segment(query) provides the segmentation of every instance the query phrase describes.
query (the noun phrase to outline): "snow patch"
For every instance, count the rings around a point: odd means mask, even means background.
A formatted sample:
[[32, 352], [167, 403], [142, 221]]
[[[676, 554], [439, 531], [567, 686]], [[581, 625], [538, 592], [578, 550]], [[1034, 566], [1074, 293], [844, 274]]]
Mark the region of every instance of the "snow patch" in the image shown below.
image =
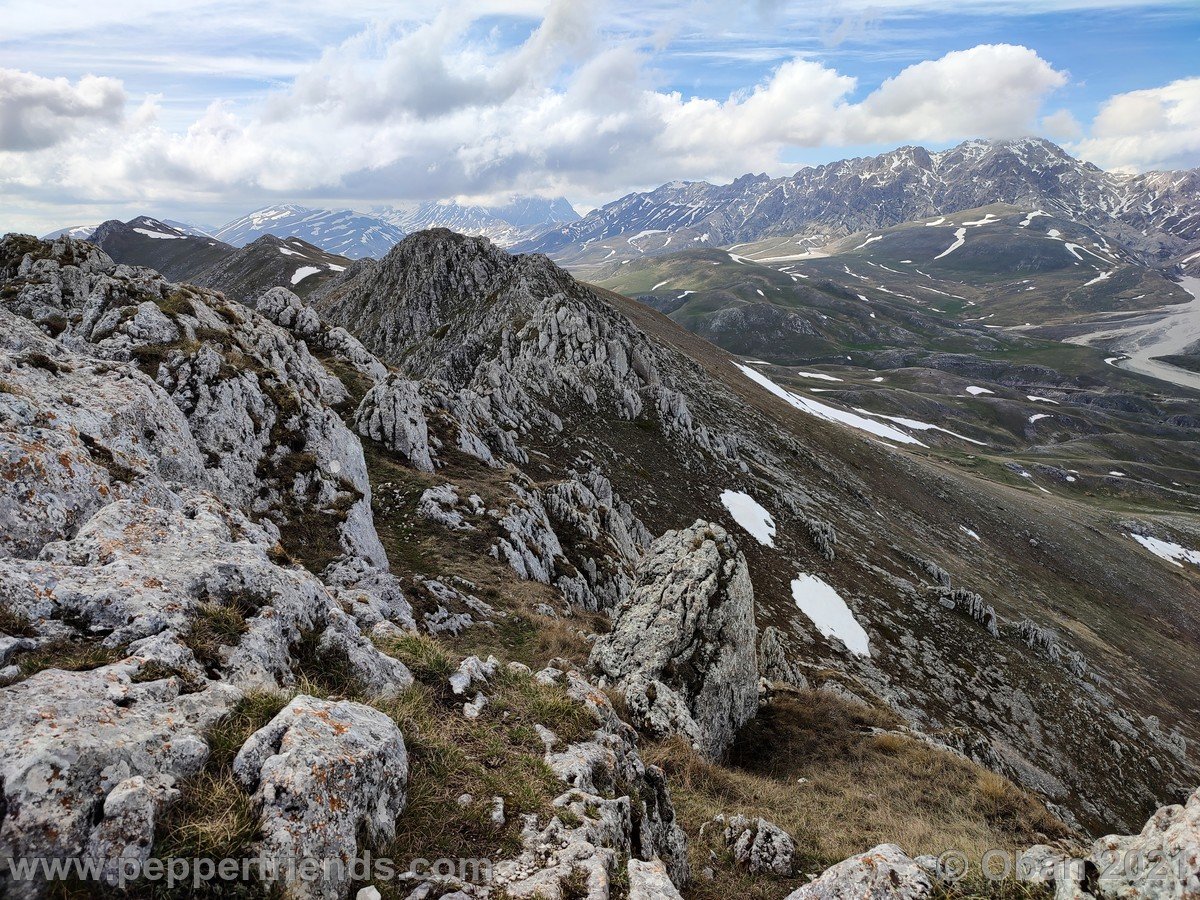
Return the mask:
[[720, 498], [722, 503], [738, 525], [744, 529], [762, 545], [774, 548], [774, 537], [776, 533], [776, 525], [771, 515], [750, 495], [740, 491], [724, 490]]
[[795, 371], [791, 374], [801, 377], [826, 381], [835, 382], [842, 382], [843, 379], [822, 373], [799, 371]]
[[1200, 551], [1188, 549], [1178, 544], [1152, 537], [1130, 533], [1129, 536], [1151, 552], [1177, 566], [1182, 567], [1184, 562], [1189, 562], [1200, 567]]
[[764, 375], [747, 366], [735, 364], [742, 373], [798, 410], [823, 419], [841, 424], [901, 444], [925, 446], [921, 441], [897, 429], [847, 411], [826, 405], [815, 400], [789, 392]]
[[846, 603], [832, 586], [817, 576], [802, 574], [790, 584], [794, 601], [802, 613], [809, 618], [825, 638], [838, 638], [853, 654], [870, 657], [869, 637], [856, 619]]
[[966, 392], [974, 396], [985, 395], [991, 395], [995, 393], [988, 389], [972, 385], [965, 388]]
[[937, 260], [941, 259], [951, 254], [965, 244], [966, 227], [955, 230], [955, 242], [946, 250], [933, 259]]
[[304, 266], [297, 269], [291, 277], [291, 284], [296, 285], [303, 280], [311, 275], [318, 273], [322, 271], [321, 267], [309, 266]]
[[181, 239], [185, 236], [180, 235], [165, 233], [142, 228], [133, 228], [134, 231], [145, 236], [156, 239]]

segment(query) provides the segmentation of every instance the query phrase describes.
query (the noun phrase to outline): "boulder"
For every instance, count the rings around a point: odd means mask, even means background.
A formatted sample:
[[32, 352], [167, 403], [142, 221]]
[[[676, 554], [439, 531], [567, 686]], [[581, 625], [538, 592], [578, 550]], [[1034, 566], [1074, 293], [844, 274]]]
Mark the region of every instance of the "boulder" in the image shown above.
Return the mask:
[[738, 728], [756, 713], [759, 701], [753, 590], [745, 558], [722, 527], [699, 520], [688, 529], [668, 532], [654, 542], [637, 568], [634, 587], [614, 612], [612, 632], [596, 642], [589, 661], [607, 682], [621, 691], [638, 726], [655, 735], [681, 734], [710, 759], [718, 757], [729, 747]]
[[914, 900], [930, 896], [934, 891], [929, 876], [923, 868], [895, 845], [882, 844], [864, 853], [849, 858], [831, 867], [813, 881], [791, 893], [785, 900]]
[[775, 824], [761, 818], [750, 818], [743, 815], [726, 816], [722, 814], [717, 816], [711, 824], [720, 829], [726, 846], [731, 850], [736, 861], [753, 874], [773, 874], [786, 877], [792, 874], [795, 852], [795, 843], [789, 835]]
[[669, 877], [664, 864], [658, 860], [646, 862], [631, 858], [628, 864], [629, 900], [681, 900], [681, 895]]
[[253, 800], [261, 815], [263, 856], [275, 859], [315, 859], [335, 863], [320, 881], [309, 882], [296, 877], [283, 885], [286, 897], [340, 900], [349, 891], [349, 867], [359, 849], [358, 836], [361, 831], [371, 843], [393, 839], [396, 819], [405, 806], [408, 771], [408, 760], [403, 736], [394, 722], [376, 709], [351, 701], [332, 702], [300, 694], [266, 726], [253, 734], [234, 759], [234, 774], [253, 795]]
[[[97, 857], [109, 875], [122, 857], [147, 858], [152, 845], [156, 818], [162, 807], [176, 796], [174, 785], [200, 771], [210, 753], [204, 735], [238, 700], [241, 692], [229, 684], [214, 683], [197, 692], [185, 693], [179, 677], [150, 679], [145, 659], [133, 655], [121, 662], [87, 671], [44, 670], [0, 692], [0, 783], [3, 787], [0, 828], [0, 859], [19, 857], [71, 858], [86, 855]], [[29, 896], [38, 895], [30, 884]]]
[[1140, 834], [1132, 836], [1109, 835], [1098, 840], [1092, 848], [1091, 859], [1100, 873], [1096, 888], [1101, 897], [1113, 900], [1176, 900], [1200, 896], [1200, 788], [1184, 804], [1163, 806], [1149, 819]]

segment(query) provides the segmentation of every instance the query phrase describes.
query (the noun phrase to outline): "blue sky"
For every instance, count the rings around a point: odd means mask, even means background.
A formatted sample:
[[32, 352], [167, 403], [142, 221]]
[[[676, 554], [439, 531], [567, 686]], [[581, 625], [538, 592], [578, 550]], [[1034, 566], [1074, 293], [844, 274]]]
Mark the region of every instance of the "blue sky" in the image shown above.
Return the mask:
[[337, 10], [315, 0], [186, 0], [176, 3], [62, 1], [50, 17], [41, 0], [4, 0], [0, 9], [0, 228], [32, 228], [144, 212], [211, 223], [280, 200], [359, 207], [453, 196], [486, 201], [516, 192], [561, 193], [585, 207], [675, 178], [726, 180], [748, 170], [781, 174], [797, 167], [917, 142], [936, 149], [966, 138], [1042, 133], [1106, 168], [1126, 170], [1200, 165], [1200, 5], [1194, 0], [1150, 4], [1129, 0], [829, 0], [667, 3], [656, 0], [471, 0], [450, 5], [430, 0], [351, 3]]

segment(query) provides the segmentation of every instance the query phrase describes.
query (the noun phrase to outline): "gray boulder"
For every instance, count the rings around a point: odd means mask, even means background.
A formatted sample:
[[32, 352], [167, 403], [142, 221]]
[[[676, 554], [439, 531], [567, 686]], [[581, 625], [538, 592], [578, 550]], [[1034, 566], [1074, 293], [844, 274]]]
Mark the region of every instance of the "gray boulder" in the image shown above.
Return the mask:
[[791, 893], [785, 900], [913, 900], [930, 896], [934, 891], [929, 876], [923, 868], [895, 845], [883, 844], [861, 854], [849, 858], [828, 869], [815, 880]]
[[263, 854], [268, 858], [341, 861], [343, 867], [333, 866], [320, 881], [310, 882], [297, 878], [283, 885], [287, 897], [338, 900], [348, 894], [349, 866], [359, 849], [358, 836], [361, 831], [371, 843], [393, 839], [396, 819], [406, 804], [408, 760], [403, 736], [394, 722], [376, 709], [350, 701], [331, 702], [300, 694], [267, 725], [251, 736], [234, 760], [234, 773], [252, 795], [261, 816]]
[[637, 568], [635, 586], [614, 612], [612, 632], [596, 642], [589, 662], [624, 695], [637, 724], [654, 735], [681, 734], [709, 758], [718, 757], [728, 748], [738, 728], [757, 713], [759, 699], [753, 590], [745, 559], [730, 536], [719, 526], [698, 520], [691, 528], [666, 533], [653, 544]]
[[1093, 847], [1091, 857], [1100, 873], [1096, 888], [1101, 897], [1117, 900], [1178, 900], [1200, 896], [1200, 790], [1196, 790], [1183, 805], [1170, 805], [1159, 809], [1148, 821], [1140, 834], [1133, 836], [1110, 835], [1098, 840]]
[[669, 877], [664, 864], [657, 860], [646, 862], [631, 858], [628, 864], [629, 900], [681, 900], [681, 895]]
[[[71, 858], [86, 855], [97, 857], [109, 875], [122, 857], [146, 858], [153, 842], [155, 820], [163, 805], [175, 797], [174, 784], [199, 772], [209, 753], [204, 735], [242, 696], [231, 684], [214, 683], [197, 692], [183, 693], [180, 679], [174, 677], [142, 681], [147, 660], [133, 656], [122, 662], [79, 673], [48, 669], [0, 692], [0, 784], [3, 790], [0, 826], [0, 859], [23, 857]], [[36, 885], [28, 884], [16, 896], [38, 896]]]
[[723, 839], [733, 854], [736, 861], [754, 875], [769, 873], [787, 877], [792, 874], [795, 852], [795, 842], [785, 831], [773, 823], [761, 818], [750, 818], [743, 815], [726, 816], [722, 814], [716, 817], [711, 824], [721, 829]]

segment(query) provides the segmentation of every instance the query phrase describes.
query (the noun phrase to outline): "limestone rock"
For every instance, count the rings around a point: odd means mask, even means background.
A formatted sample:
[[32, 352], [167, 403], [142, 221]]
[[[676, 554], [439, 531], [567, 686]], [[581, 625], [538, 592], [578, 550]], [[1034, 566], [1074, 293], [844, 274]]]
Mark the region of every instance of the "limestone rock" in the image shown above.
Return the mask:
[[[390, 840], [395, 834], [395, 821], [406, 803], [408, 760], [403, 736], [393, 721], [378, 710], [352, 701], [329, 702], [301, 694], [245, 743], [234, 762], [234, 772], [246, 788], [253, 791], [253, 800], [261, 815], [262, 851], [268, 858], [341, 860], [347, 867], [356, 854], [360, 829], [370, 841]], [[289, 897], [339, 900], [349, 891], [348, 869], [317, 882], [294, 881], [284, 887]]]
[[1098, 840], [1092, 848], [1091, 858], [1100, 872], [1097, 889], [1100, 896], [1114, 900], [1179, 900], [1200, 895], [1200, 789], [1190, 796], [1185, 804], [1162, 807], [1149, 819], [1140, 834], [1132, 836], [1109, 835]]
[[650, 548], [638, 568], [635, 586], [614, 612], [612, 632], [596, 642], [589, 663], [622, 692], [640, 726], [656, 735], [683, 734], [708, 757], [718, 757], [729, 745], [738, 728], [756, 713], [758, 705], [758, 676], [753, 591], [745, 560], [731, 537], [720, 527], [700, 520], [687, 529], [665, 533]]
[[100, 632], [110, 647], [157, 636], [171, 638], [154, 646], [186, 644], [199, 619], [214, 610], [232, 610], [245, 622], [242, 633], [202, 664], [243, 689], [283, 687], [294, 682], [290, 651], [307, 635], [316, 636], [318, 653], [342, 657], [366, 690], [386, 695], [395, 694], [413, 682], [404, 665], [379, 652], [321, 582], [305, 570], [280, 568], [269, 557], [277, 538], [209, 495], [185, 494], [176, 497], [174, 506], [166, 509], [120, 500], [102, 508], [71, 540], [47, 544], [37, 560], [0, 560], [0, 601], [29, 620], [40, 637], [81, 637]]
[[423, 411], [420, 387], [417, 382], [394, 376], [372, 388], [364, 398], [355, 414], [354, 427], [360, 435], [380, 442], [400, 454], [418, 471], [433, 472], [435, 467], [429, 439], [428, 423]]
[[628, 865], [629, 891], [629, 900], [680, 900], [680, 894], [670, 879], [663, 863], [658, 860], [646, 862], [630, 858]]
[[788, 895], [787, 900], [912, 900], [930, 896], [933, 890], [929, 876], [919, 865], [894, 845], [884, 844], [832, 866], [815, 880]]
[[723, 839], [734, 855], [735, 860], [753, 874], [769, 873], [786, 877], [792, 874], [795, 852], [795, 843], [789, 835], [775, 824], [761, 818], [752, 819], [743, 815], [726, 816], [722, 814], [717, 816], [711, 824], [721, 829]]
[[157, 812], [175, 796], [174, 784], [199, 772], [209, 754], [204, 734], [241, 696], [232, 685], [214, 683], [197, 692], [185, 693], [178, 677], [141, 681], [146, 660], [132, 657], [122, 662], [79, 673], [47, 669], [0, 691], [0, 776], [5, 814], [0, 824], [0, 858], [23, 857], [69, 858], [95, 853], [110, 874], [120, 857], [146, 858], [152, 844]]

